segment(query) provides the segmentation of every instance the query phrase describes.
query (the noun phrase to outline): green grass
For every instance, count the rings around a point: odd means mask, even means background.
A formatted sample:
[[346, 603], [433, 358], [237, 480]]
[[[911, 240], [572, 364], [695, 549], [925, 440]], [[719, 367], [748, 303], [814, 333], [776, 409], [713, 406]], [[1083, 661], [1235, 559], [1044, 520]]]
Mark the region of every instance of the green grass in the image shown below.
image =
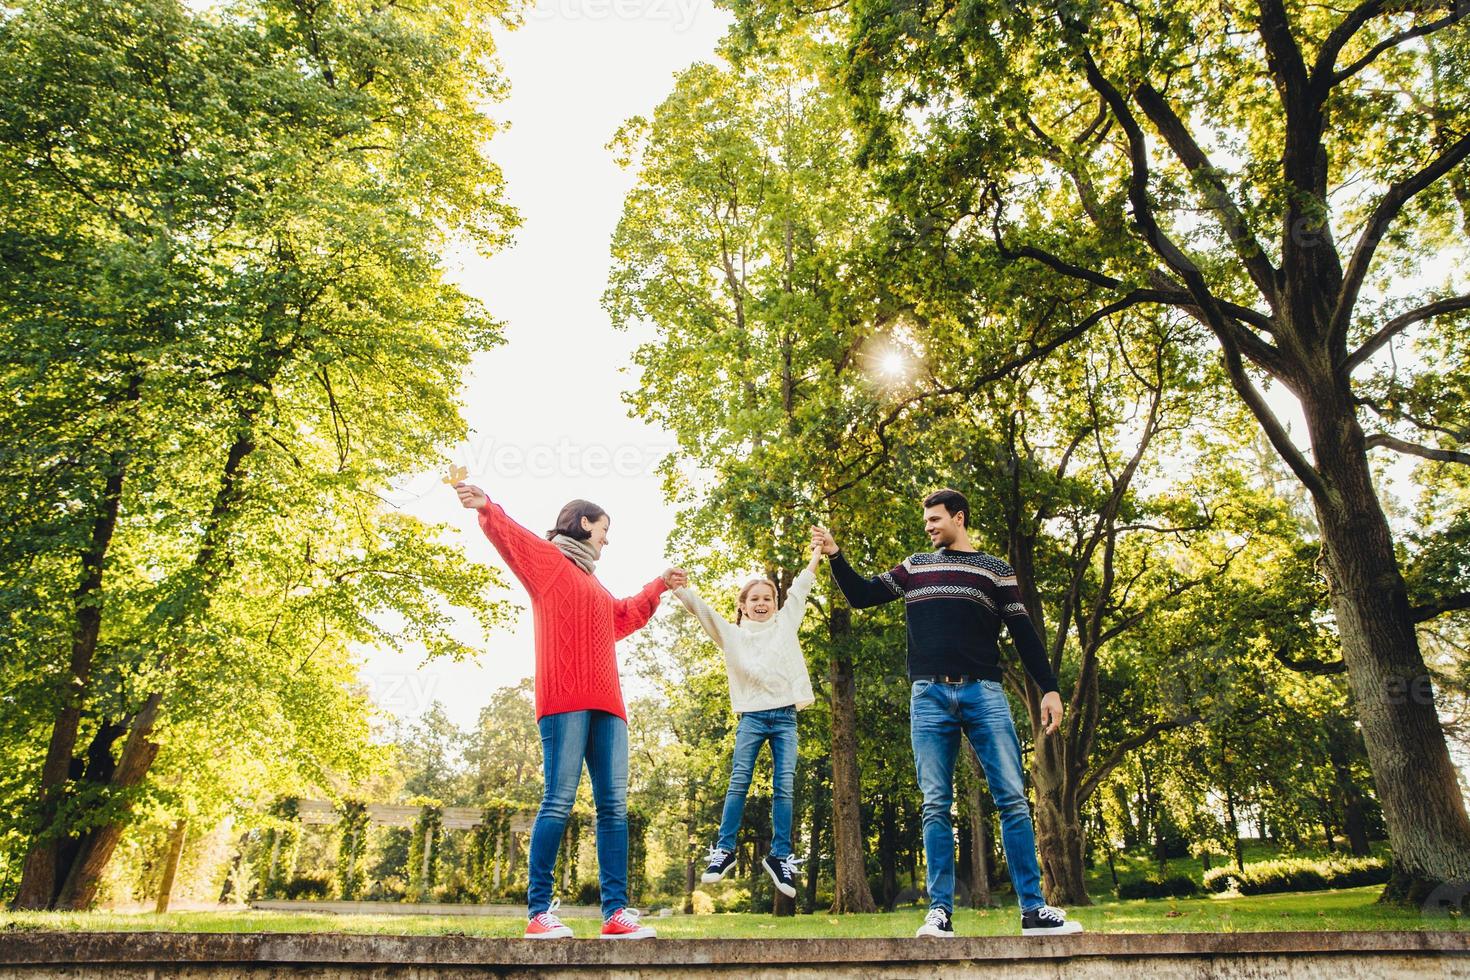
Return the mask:
[[[1250, 897], [1218, 897], [1171, 901], [1109, 901], [1071, 913], [1093, 932], [1213, 932], [1349, 930], [1467, 930], [1470, 926], [1463, 918], [1427, 917], [1415, 910], [1380, 907], [1376, 903], [1379, 887]], [[0, 913], [0, 928], [70, 931], [269, 932], [333, 932], [379, 934], [511, 937], [519, 935], [524, 925], [518, 918], [455, 916], [336, 915], [244, 910], [170, 913], [165, 915], [106, 913]], [[664, 938], [871, 938], [912, 936], [922, 916], [910, 910], [889, 914], [838, 916], [822, 914], [779, 919], [764, 915], [730, 914], [649, 919]], [[980, 911], [961, 909], [955, 914], [956, 931], [963, 936], [1018, 934], [1019, 922], [1014, 907]], [[568, 921], [578, 937], [596, 936], [600, 924], [590, 919]]]

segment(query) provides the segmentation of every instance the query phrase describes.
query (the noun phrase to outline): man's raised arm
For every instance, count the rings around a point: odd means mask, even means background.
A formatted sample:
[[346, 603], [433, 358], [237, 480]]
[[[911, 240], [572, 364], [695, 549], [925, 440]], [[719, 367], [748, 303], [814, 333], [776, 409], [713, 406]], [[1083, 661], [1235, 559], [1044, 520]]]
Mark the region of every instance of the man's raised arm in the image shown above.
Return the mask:
[[866, 578], [852, 568], [840, 551], [830, 531], [818, 525], [812, 525], [812, 546], [819, 546], [829, 559], [833, 578], [849, 604], [853, 608], [866, 608], [881, 605], [902, 597], [908, 574], [906, 567], [902, 564], [876, 577]]

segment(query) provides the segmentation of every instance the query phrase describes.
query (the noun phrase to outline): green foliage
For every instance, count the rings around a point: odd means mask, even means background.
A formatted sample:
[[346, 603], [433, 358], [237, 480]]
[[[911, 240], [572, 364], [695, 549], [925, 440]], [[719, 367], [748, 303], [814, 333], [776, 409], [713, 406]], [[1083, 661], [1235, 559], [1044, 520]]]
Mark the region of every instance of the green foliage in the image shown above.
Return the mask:
[[291, 900], [305, 901], [310, 900], [326, 900], [331, 896], [333, 889], [333, 881], [330, 875], [323, 873], [317, 874], [299, 874], [286, 881], [279, 896], [271, 896]]
[[1217, 893], [1234, 890], [1243, 895], [1253, 895], [1379, 885], [1388, 882], [1390, 874], [1389, 862], [1380, 858], [1353, 859], [1333, 857], [1325, 860], [1295, 859], [1288, 858], [1247, 864], [1242, 868], [1217, 868], [1205, 873], [1203, 883], [1206, 890]]
[[[499, 343], [498, 325], [444, 275], [440, 258], [452, 244], [496, 250], [516, 221], [484, 147], [494, 128], [480, 104], [502, 93], [489, 27], [505, 15], [497, 0], [436, 0], [410, 8], [332, 2], [303, 7], [261, 0], [204, 9], [171, 0], [95, 4], [70, 0], [34, 0], [0, 13], [0, 176], [4, 274], [0, 295], [0, 499], [0, 605], [8, 619], [0, 724], [0, 791], [9, 845], [82, 835], [162, 811], [208, 818], [364, 771], [375, 763], [352, 647], [369, 644], [462, 658], [472, 653], [450, 631], [455, 606], [488, 629], [502, 621], [508, 607], [488, 597], [497, 577], [440, 542], [440, 531], [397, 513], [383, 501], [400, 474], [430, 465], [464, 432], [456, 392], [471, 354]], [[88, 766], [78, 783], [41, 785], [41, 763], [54, 732], [78, 762], [119, 757], [130, 729], [156, 756], [120, 767]]]
[[443, 812], [443, 806], [438, 800], [425, 797], [415, 797], [408, 802], [420, 807], [420, 812], [412, 827], [407, 859], [409, 879], [408, 900], [419, 901], [434, 891], [437, 881], [441, 856]]
[[1173, 875], [1165, 878], [1157, 875], [1150, 875], [1143, 878], [1121, 884], [1117, 891], [1119, 898], [1127, 900], [1136, 899], [1182, 898], [1198, 894], [1201, 890], [1200, 884], [1186, 875]]
[[338, 842], [335, 883], [338, 896], [343, 900], [350, 901], [358, 898], [365, 883], [363, 860], [366, 853], [369, 822], [366, 803], [355, 800], [344, 800], [339, 805]]

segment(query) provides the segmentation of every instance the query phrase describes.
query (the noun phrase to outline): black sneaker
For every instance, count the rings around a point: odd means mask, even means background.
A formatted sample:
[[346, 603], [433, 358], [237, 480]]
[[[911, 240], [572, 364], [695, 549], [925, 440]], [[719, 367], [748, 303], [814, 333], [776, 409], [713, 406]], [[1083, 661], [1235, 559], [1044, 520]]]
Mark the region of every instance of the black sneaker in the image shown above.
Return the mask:
[[949, 911], [941, 907], [934, 907], [929, 910], [924, 923], [916, 932], [916, 937], [928, 937], [951, 938], [955, 935]]
[[794, 898], [796, 894], [794, 879], [798, 869], [798, 865], [804, 860], [789, 856], [779, 859], [769, 854], [762, 861], [762, 865], [772, 880], [777, 890], [788, 898]]
[[712, 884], [722, 880], [736, 861], [736, 857], [733, 851], [727, 851], [717, 846], [710, 849], [707, 859], [707, 866], [701, 878], [703, 884]]
[[1084, 931], [1080, 923], [1067, 920], [1066, 914], [1062, 909], [1047, 905], [1025, 912], [1022, 916], [1022, 935], [1063, 935], [1080, 933]]

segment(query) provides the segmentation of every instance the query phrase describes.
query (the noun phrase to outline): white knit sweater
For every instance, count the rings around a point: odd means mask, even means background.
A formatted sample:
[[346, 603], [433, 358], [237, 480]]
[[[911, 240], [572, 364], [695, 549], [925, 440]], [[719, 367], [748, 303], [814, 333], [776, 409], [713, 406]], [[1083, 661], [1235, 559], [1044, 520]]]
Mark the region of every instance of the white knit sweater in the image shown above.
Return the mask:
[[813, 704], [814, 697], [805, 660], [798, 641], [798, 631], [805, 613], [806, 599], [815, 582], [815, 575], [804, 568], [792, 582], [784, 605], [766, 622], [755, 622], [745, 618], [739, 625], [730, 623], [707, 605], [698, 595], [686, 587], [673, 592], [694, 616], [725, 655], [732, 708], [738, 713], [766, 710], [794, 705], [799, 710]]

